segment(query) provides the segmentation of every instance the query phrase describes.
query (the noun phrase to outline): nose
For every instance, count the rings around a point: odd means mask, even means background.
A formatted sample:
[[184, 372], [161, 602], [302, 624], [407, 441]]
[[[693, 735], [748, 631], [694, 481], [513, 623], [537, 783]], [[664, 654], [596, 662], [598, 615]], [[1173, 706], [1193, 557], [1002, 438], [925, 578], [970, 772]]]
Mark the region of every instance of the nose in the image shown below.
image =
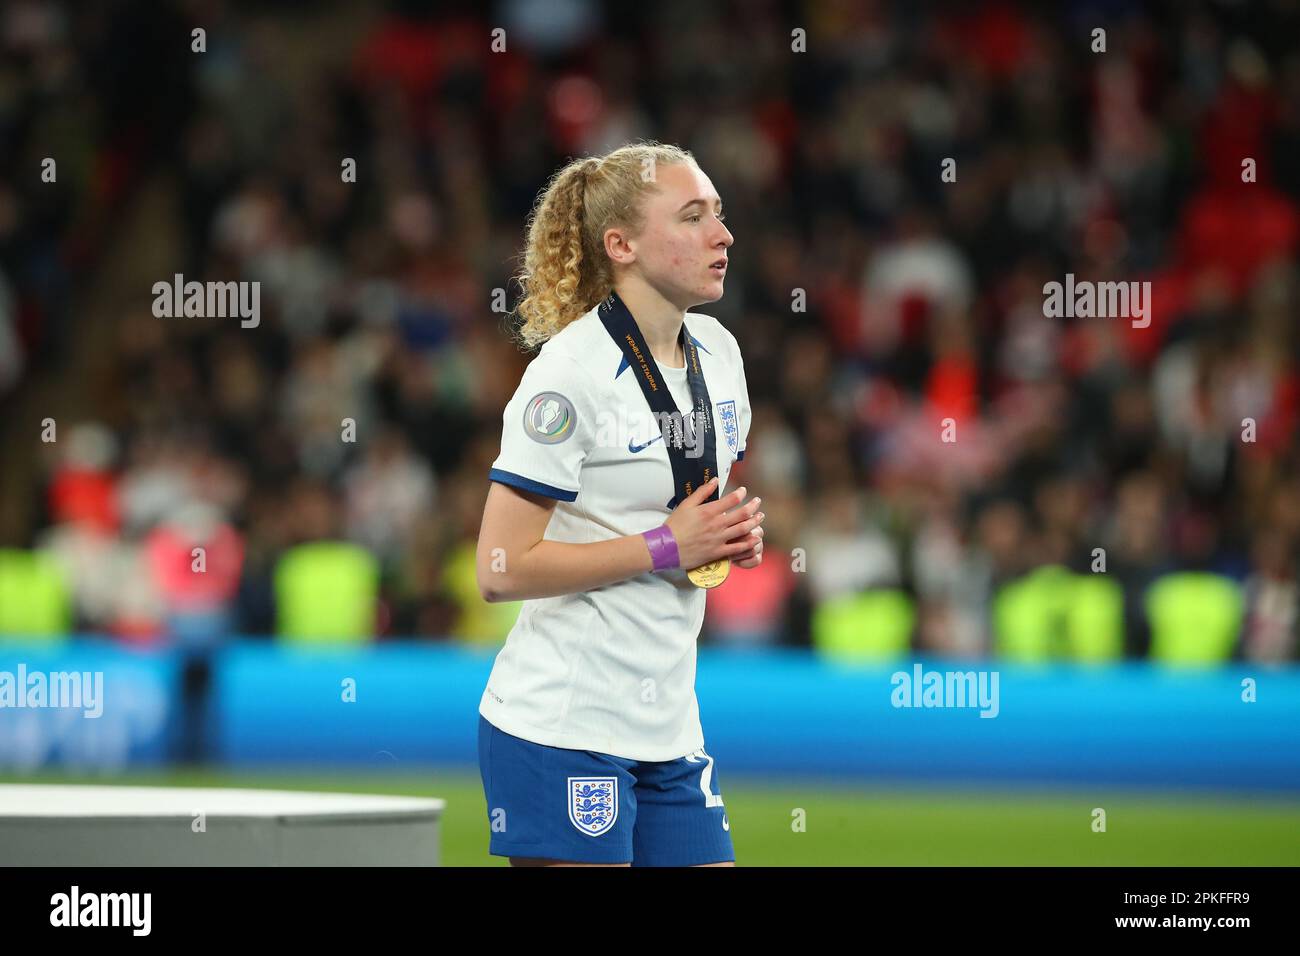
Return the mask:
[[734, 244], [734, 237], [723, 222], [718, 219], [717, 224], [720, 230], [720, 235], [716, 237], [715, 243], [720, 242], [725, 250]]

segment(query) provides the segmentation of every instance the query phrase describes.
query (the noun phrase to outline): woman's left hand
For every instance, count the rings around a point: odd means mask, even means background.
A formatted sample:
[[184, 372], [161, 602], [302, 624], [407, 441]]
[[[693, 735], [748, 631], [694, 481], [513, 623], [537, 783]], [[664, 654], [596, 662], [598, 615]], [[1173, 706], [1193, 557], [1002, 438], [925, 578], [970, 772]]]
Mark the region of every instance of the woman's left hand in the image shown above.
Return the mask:
[[762, 562], [763, 540], [764, 529], [760, 526], [753, 529], [748, 535], [754, 540], [753, 547], [748, 551], [731, 559], [733, 564], [738, 567], [746, 569], [752, 569], [758, 567]]

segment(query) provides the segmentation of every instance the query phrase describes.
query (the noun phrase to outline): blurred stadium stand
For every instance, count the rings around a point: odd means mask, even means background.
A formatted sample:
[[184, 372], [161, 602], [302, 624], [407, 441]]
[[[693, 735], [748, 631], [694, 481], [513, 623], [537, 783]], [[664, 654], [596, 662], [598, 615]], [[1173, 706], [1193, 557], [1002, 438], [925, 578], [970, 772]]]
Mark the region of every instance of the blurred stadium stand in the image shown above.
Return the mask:
[[[504, 638], [520, 605], [485, 605], [474, 583], [473, 550], [504, 406], [529, 358], [510, 344], [492, 290], [508, 290], [533, 197], [563, 160], [646, 136], [691, 148], [724, 197], [736, 241], [726, 298], [708, 307], [741, 341], [754, 411], [749, 453], [731, 478], [765, 498], [766, 561], [712, 593], [702, 643], [716, 648], [809, 647], [837, 659], [929, 655], [1014, 662], [1154, 660], [1157, 664], [1296, 661], [1300, 595], [1297, 322], [1300, 305], [1300, 6], [1277, 3], [791, 4], [730, 13], [732, 5], [595, 3], [454, 5], [428, 15], [421, 4], [60, 3], [8, 3], [0, 17], [5, 95], [0, 100], [0, 630], [11, 640], [92, 632], [129, 646], [212, 651], [242, 635], [322, 642], [463, 641], [490, 647]], [[1043, 285], [1067, 275], [1152, 282], [1152, 323], [1044, 317]], [[151, 285], [173, 277], [262, 282], [262, 323], [153, 317]], [[789, 52], [790, 24], [805, 26], [816, 56]], [[189, 52], [191, 20], [207, 26], [207, 53]], [[57, 184], [38, 181], [43, 157], [58, 158]], [[341, 158], [357, 159], [358, 183], [340, 182]], [[1107, 52], [1091, 53], [1089, 32], [1106, 26]], [[942, 418], [957, 422], [957, 443], [937, 441]], [[489, 51], [494, 26], [506, 29], [507, 52]], [[940, 182], [942, 159], [956, 159], [957, 182]], [[356, 421], [356, 442], [340, 441], [342, 419]], [[1244, 157], [1256, 160], [1257, 181], [1242, 182]], [[203, 547], [204, 581], [188, 571]]]

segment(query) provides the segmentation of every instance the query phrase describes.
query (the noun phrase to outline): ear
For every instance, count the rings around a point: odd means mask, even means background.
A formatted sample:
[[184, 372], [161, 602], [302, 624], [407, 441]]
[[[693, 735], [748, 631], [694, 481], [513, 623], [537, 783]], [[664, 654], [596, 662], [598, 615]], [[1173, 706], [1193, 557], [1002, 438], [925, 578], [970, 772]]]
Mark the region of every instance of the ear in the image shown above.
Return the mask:
[[610, 227], [605, 230], [603, 238], [605, 251], [613, 264], [625, 266], [630, 265], [636, 261], [637, 255], [635, 244], [628, 231], [620, 227]]

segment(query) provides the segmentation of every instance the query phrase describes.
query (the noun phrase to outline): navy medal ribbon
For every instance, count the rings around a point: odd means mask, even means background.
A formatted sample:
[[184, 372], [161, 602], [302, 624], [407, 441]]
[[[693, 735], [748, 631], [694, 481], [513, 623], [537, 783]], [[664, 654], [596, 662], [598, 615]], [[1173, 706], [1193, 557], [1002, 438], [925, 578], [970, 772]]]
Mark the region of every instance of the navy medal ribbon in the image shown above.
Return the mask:
[[[688, 383], [692, 404], [691, 414], [695, 421], [694, 441], [703, 443], [703, 453], [697, 456], [688, 456], [682, 426], [682, 416], [631, 312], [616, 292], [612, 291], [598, 308], [598, 313], [607, 331], [622, 351], [652, 412], [656, 413], [672, 469], [675, 495], [669, 505], [670, 509], [707, 481], [717, 476], [716, 438], [710, 398], [700, 365], [698, 350], [683, 321], [680, 337], [685, 357]], [[720, 490], [716, 488], [708, 500], [717, 500]]]

